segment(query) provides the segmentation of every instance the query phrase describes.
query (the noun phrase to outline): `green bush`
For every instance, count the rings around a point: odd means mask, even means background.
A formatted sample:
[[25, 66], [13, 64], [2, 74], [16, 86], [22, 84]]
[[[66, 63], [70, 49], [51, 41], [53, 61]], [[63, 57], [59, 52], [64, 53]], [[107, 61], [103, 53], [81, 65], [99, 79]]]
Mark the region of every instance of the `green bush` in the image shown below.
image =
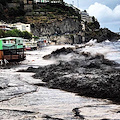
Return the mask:
[[5, 36], [5, 32], [2, 30], [0, 30], [0, 38], [4, 37]]
[[32, 38], [32, 34], [26, 31], [21, 32], [20, 30], [15, 29], [8, 31], [4, 32], [4, 36], [7, 37], [21, 37], [27, 39], [31, 39]]

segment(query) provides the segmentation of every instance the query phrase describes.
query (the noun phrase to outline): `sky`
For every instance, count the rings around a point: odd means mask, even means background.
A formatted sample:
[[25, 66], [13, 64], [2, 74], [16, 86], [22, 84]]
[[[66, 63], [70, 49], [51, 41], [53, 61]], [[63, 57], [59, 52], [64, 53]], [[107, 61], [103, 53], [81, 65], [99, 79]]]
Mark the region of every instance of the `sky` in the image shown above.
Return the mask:
[[63, 0], [67, 3], [72, 4], [81, 10], [87, 10], [87, 12], [88, 12], [90, 16], [95, 16], [99, 22], [102, 29], [103, 28], [107, 28], [114, 32], [120, 32], [120, 0]]

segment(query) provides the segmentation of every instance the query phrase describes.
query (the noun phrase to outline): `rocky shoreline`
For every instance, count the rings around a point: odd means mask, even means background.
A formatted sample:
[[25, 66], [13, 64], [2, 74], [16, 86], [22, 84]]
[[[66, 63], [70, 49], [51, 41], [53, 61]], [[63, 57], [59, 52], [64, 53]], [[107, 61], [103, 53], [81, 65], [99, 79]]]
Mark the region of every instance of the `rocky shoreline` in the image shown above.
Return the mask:
[[93, 97], [98, 98], [109, 99], [115, 102], [119, 103], [120, 101], [120, 70], [115, 68], [119, 66], [116, 62], [110, 61], [104, 58], [104, 56], [102, 55], [91, 56], [90, 53], [79, 52], [81, 48], [74, 49], [72, 48], [62, 48], [51, 53], [50, 55], [44, 56], [44, 59], [55, 59], [60, 57], [60, 55], [64, 55], [66, 56], [69, 54], [73, 54], [73, 58], [69, 61], [59, 61], [59, 63], [58, 64], [54, 64], [43, 67], [36, 68], [30, 67], [26, 70], [20, 70], [26, 72], [33, 72], [36, 74], [32, 77], [39, 79], [42, 79], [43, 82], [46, 82], [46, 86], [50, 88], [59, 89], [76, 93], [82, 96]]

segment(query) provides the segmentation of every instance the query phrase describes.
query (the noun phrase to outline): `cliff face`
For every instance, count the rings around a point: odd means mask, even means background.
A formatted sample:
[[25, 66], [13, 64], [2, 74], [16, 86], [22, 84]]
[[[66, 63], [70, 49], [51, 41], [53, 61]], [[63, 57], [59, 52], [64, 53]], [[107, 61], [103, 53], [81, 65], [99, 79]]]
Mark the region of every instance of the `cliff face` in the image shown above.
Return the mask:
[[111, 31], [107, 28], [102, 29], [104, 28], [100, 28], [99, 22], [95, 21], [92, 23], [86, 23], [85, 26], [86, 24], [85, 28], [86, 26], [85, 35], [85, 41], [87, 42], [92, 39], [97, 39], [98, 42], [101, 42], [106, 40], [115, 41], [119, 39], [120, 39], [120, 35], [117, 34]]
[[48, 36], [55, 35], [60, 35], [70, 33], [79, 33], [77, 32], [81, 31], [81, 24], [77, 19], [73, 19], [67, 18], [62, 21], [58, 21], [51, 23], [47, 24], [45, 23], [39, 24], [41, 23], [34, 23], [34, 25], [32, 25], [32, 33], [37, 36], [44, 35], [50, 35]]
[[118, 35], [118, 34], [113, 32], [106, 28], [102, 29], [102, 28], [95, 31], [89, 31], [85, 33], [86, 42], [87, 42], [92, 39], [97, 39], [98, 42], [102, 42], [106, 40], [113, 41], [118, 41], [116, 40], [120, 39], [120, 35]]

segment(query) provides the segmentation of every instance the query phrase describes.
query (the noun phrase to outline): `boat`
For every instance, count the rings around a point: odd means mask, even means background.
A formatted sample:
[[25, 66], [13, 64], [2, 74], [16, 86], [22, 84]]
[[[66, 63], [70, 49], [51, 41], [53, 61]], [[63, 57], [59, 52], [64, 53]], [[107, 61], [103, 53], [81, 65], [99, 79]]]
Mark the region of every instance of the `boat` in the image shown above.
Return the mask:
[[29, 41], [28, 39], [24, 39], [23, 41], [24, 47], [25, 45], [25, 50], [37, 50], [37, 42], [35, 41]]
[[47, 46], [50, 44], [50, 39], [48, 37], [44, 36], [45, 37], [39, 37], [39, 39], [37, 41], [37, 47], [40, 48]]
[[26, 56], [25, 57], [24, 51], [23, 38], [17, 37], [7, 37], [5, 38], [0, 38], [0, 61], [6, 61], [10, 62], [13, 61], [18, 62], [24, 60]]

